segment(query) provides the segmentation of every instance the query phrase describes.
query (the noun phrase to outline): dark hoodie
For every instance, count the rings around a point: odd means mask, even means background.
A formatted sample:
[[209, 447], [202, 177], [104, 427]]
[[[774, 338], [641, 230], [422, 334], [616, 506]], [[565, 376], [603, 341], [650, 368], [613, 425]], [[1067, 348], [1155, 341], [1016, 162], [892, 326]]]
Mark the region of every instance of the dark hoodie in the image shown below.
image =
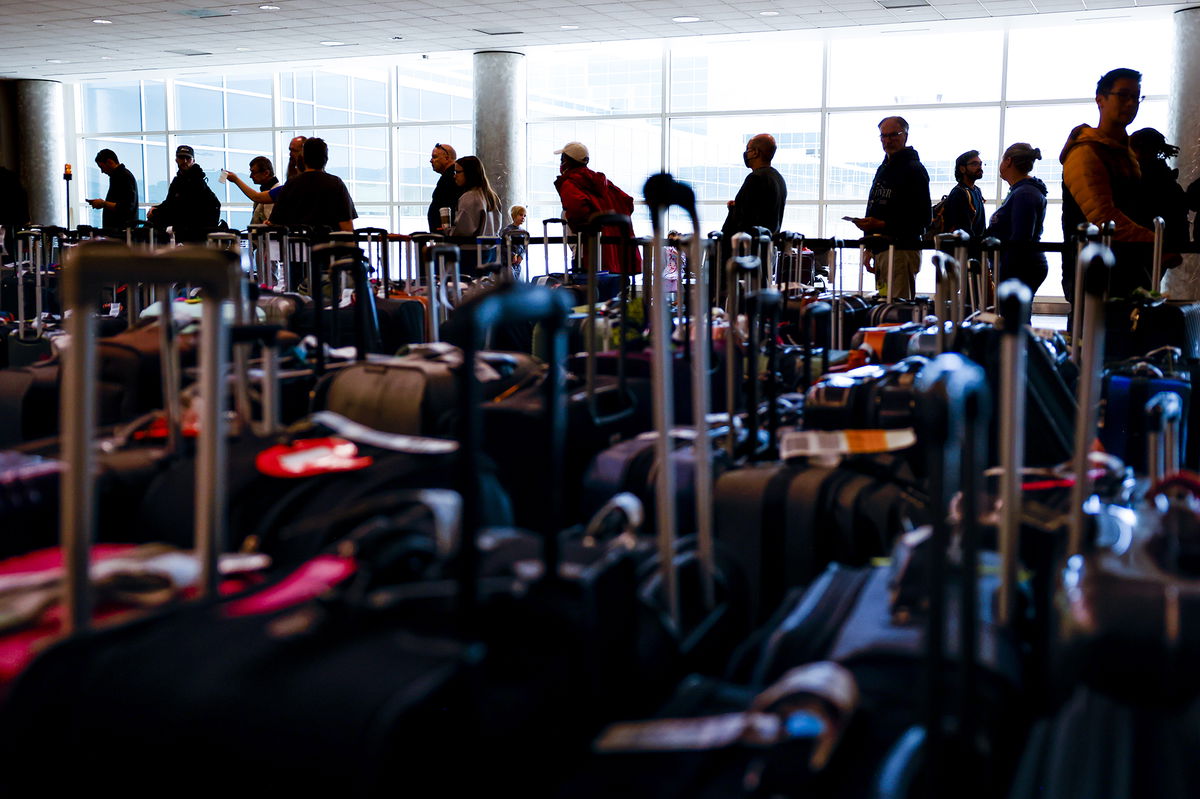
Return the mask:
[[917, 151], [911, 147], [906, 148], [886, 158], [878, 168], [874, 178], [866, 211], [866, 216], [884, 221], [885, 226], [879, 233], [893, 238], [897, 242], [915, 242], [921, 240], [931, 220], [931, 206], [929, 190], [929, 175], [919, 158]]
[[[585, 231], [589, 219], [596, 213], [616, 213], [628, 216], [633, 214], [634, 204], [632, 197], [608, 180], [605, 174], [580, 166], [568, 170], [555, 179], [555, 186], [561, 198], [564, 218], [573, 232]], [[615, 243], [602, 245], [602, 270], [619, 273], [627, 270], [636, 273], [640, 268], [641, 260], [636, 248], [632, 248], [629, 257], [631, 264], [622, 264], [620, 247]], [[632, 231], [618, 226], [606, 226], [603, 230], [603, 236], [631, 236]], [[591, 247], [586, 247], [584, 262], [589, 258]]]
[[1016, 277], [1027, 283], [1035, 293], [1047, 274], [1046, 253], [1023, 249], [1019, 245], [1040, 241], [1047, 207], [1047, 187], [1039, 178], [1029, 176], [1013, 185], [1008, 195], [992, 217], [984, 236], [994, 236], [1005, 244], [1013, 244], [1017, 247], [1002, 249], [999, 270], [998, 283], [1010, 277]]
[[179, 171], [170, 184], [166, 199], [155, 208], [153, 216], [154, 226], [161, 228], [174, 226], [177, 241], [204, 241], [208, 233], [219, 225], [221, 203], [209, 187], [204, 171], [198, 164], [194, 163], [187, 168]]

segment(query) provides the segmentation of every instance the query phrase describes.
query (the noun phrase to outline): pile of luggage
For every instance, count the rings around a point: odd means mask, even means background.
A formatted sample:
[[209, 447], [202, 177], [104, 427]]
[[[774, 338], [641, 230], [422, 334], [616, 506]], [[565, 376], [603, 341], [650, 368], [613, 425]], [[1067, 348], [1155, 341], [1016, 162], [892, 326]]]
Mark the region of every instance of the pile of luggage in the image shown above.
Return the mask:
[[[727, 263], [701, 231], [692, 189], [662, 174], [645, 184], [655, 237], [617, 236], [624, 272], [573, 271], [570, 249], [597, 248], [630, 220], [603, 215], [574, 239], [545, 236], [547, 275], [458, 274], [459, 246], [508, 248], [512, 241], [456, 242], [371, 229], [343, 235], [268, 228], [214, 235], [206, 248], [101, 241], [49, 229], [25, 231], [10, 285], [19, 299], [9, 340], [43, 350], [0, 371], [0, 396], [29, 382], [12, 419], [0, 420], [0, 787], [11, 796], [104, 786], [127, 793], [464, 796], [496, 791], [554, 797], [1196, 796], [1200, 771], [1188, 755], [1200, 729], [1192, 670], [1200, 661], [1200, 479], [1190, 431], [1194, 340], [1146, 341], [1148, 352], [1105, 358], [1116, 315], [1104, 296], [1113, 253], [1092, 230], [1080, 242], [1075, 346], [1030, 324], [1031, 294], [1019, 281], [990, 286], [988, 243], [976, 269], [965, 233], [938, 240], [936, 297], [910, 301], [845, 290], [844, 242], [738, 234]], [[667, 212], [691, 218], [684, 270], [664, 278]], [[1196, 306], [1160, 303], [1159, 315], [1192, 318]], [[563, 244], [564, 271], [550, 274], [549, 248]]]

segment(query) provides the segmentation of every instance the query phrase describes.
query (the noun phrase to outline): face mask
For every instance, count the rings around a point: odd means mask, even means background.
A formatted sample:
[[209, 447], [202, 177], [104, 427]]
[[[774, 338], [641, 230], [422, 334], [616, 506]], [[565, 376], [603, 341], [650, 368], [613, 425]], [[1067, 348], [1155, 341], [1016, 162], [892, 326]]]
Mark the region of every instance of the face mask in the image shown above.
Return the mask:
[[746, 167], [750, 168], [751, 164], [750, 163], [750, 159], [747, 152], [743, 152], [743, 161]]

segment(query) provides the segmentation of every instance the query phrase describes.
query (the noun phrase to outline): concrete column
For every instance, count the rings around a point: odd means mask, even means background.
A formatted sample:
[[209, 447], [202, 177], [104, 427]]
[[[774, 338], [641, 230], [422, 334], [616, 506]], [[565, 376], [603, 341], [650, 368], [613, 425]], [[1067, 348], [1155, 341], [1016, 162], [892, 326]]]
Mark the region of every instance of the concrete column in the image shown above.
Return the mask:
[[474, 153], [482, 162], [493, 188], [501, 198], [504, 224], [509, 223], [508, 209], [515, 204], [527, 205], [526, 182], [527, 65], [525, 54], [509, 51], [479, 51], [474, 54]]
[[[1194, 45], [1200, 38], [1200, 6], [1177, 10], [1174, 15], [1175, 39], [1175, 64], [1171, 87], [1168, 141], [1181, 147], [1175, 164], [1179, 169], [1179, 183], [1186, 188], [1194, 180], [1200, 179], [1200, 108], [1195, 99], [1200, 96], [1200, 49]], [[1174, 299], [1200, 299], [1200, 258], [1196, 255], [1184, 255], [1184, 264], [1167, 272], [1163, 287]]]
[[62, 177], [67, 153], [64, 114], [64, 88], [60, 82], [40, 80], [6, 80], [0, 95], [0, 162], [16, 172], [28, 193], [31, 222], [39, 224], [66, 225], [66, 188]]

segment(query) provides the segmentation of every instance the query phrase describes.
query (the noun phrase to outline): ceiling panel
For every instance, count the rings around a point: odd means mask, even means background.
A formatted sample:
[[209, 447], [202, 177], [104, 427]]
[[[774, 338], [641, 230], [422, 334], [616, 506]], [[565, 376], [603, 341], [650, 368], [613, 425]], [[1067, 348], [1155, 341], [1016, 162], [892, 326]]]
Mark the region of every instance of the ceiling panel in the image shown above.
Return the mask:
[[[264, 1], [221, 4], [173, 0], [127, 0], [118, 6], [86, 0], [44, 0], [34, 4], [3, 1], [3, 23], [0, 27], [0, 77], [93, 77], [152, 69], [205, 69], [261, 61], [266, 54], [276, 63], [490, 48], [719, 34], [764, 32], [1021, 15], [1143, 6], [1183, 5], [1163, 0], [932, 0], [914, 11], [887, 10], [874, 0], [702, 0], [692, 3], [682, 0], [515, 0], [487, 3], [451, 3], [416, 0], [272, 0], [278, 11], [259, 10]], [[201, 19], [183, 13], [206, 8], [224, 15]], [[699, 23], [676, 23], [670, 18], [682, 15], [701, 16]], [[166, 50], [196, 49], [209, 55], [183, 56]], [[517, 31], [514, 35], [492, 36], [475, 29]], [[347, 42], [345, 47], [321, 47], [322, 39]], [[108, 19], [112, 25], [93, 24], [92, 19]], [[760, 16], [761, 11], [779, 12], [772, 16]]]

